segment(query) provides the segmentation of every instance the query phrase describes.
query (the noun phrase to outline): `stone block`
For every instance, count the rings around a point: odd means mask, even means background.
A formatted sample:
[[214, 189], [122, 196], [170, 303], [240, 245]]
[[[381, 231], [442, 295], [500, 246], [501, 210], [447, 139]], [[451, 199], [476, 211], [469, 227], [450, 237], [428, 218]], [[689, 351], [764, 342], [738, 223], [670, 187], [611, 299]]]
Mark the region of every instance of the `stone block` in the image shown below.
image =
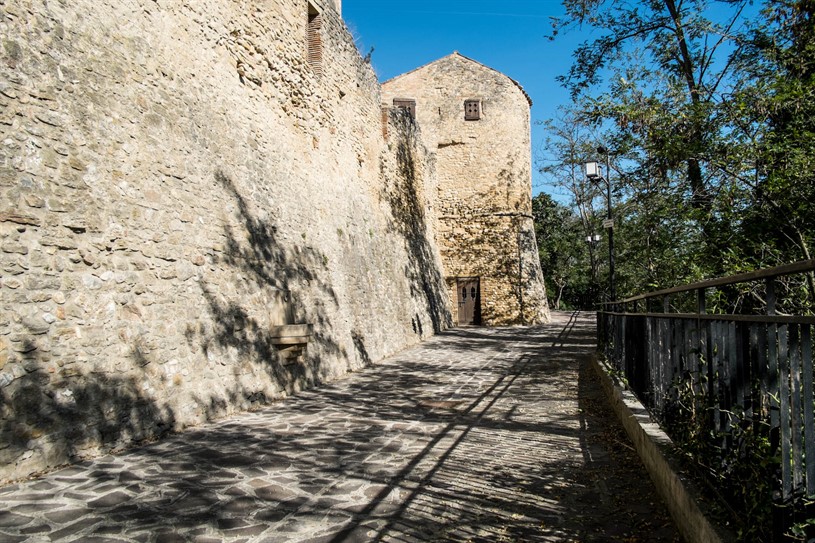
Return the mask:
[[39, 335], [44, 334], [48, 332], [50, 328], [50, 323], [43, 319], [33, 316], [31, 317], [25, 317], [22, 322], [28, 332], [34, 335]]
[[103, 286], [103, 281], [98, 276], [91, 274], [87, 273], [82, 276], [82, 284], [89, 290], [100, 290]]
[[29, 275], [25, 281], [25, 287], [29, 290], [59, 290], [62, 285], [62, 281], [60, 277], [56, 275]]
[[25, 255], [29, 253], [28, 247], [24, 245], [19, 243], [8, 242], [3, 244], [0, 248], [3, 252], [8, 253], [13, 253]]
[[7, 364], [9, 360], [10, 356], [10, 347], [8, 343], [4, 338], [0, 338], [0, 370], [2, 370]]

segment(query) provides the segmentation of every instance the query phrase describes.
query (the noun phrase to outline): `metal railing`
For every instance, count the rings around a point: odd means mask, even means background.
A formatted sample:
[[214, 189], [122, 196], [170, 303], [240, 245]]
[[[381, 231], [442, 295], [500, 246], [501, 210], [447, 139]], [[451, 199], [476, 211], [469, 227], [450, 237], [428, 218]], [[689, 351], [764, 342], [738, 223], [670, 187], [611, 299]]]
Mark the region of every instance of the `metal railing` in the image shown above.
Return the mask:
[[[671, 419], [680, 411], [703, 426], [701, 435], [709, 436], [723, 463], [739, 455], [740, 436], [747, 429], [767, 437], [770, 455], [780, 458], [780, 468], [769, 474], [776, 504], [815, 497], [815, 429], [813, 383], [812, 337], [815, 317], [804, 315], [778, 315], [777, 287], [815, 270], [815, 259], [774, 268], [662, 290], [611, 303], [598, 313], [598, 344], [614, 368], [624, 375], [630, 387], [659, 420], [670, 428]], [[760, 287], [760, 295], [751, 297], [753, 314], [711, 314], [707, 307], [712, 299], [723, 300], [711, 294], [756, 291]]]

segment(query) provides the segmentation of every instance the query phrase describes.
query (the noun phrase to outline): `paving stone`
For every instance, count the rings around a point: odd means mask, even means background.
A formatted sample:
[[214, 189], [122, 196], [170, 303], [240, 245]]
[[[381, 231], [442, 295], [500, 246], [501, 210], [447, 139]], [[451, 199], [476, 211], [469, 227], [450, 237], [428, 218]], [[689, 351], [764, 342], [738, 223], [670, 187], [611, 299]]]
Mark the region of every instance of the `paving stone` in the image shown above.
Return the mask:
[[[92, 491], [87, 493], [81, 493], [66, 491], [61, 493], [61, 497], [65, 499], [72, 500], [84, 503], [91, 497], [96, 495]], [[73, 488], [73, 485], [68, 485], [69, 488]]]
[[12, 509], [13, 512], [23, 514], [41, 513], [58, 509], [63, 505], [56, 502], [37, 502], [35, 503], [27, 503], [15, 506]]
[[7, 502], [36, 502], [50, 499], [54, 494], [48, 493], [29, 493], [19, 490], [16, 492], [12, 492], [3, 496], [3, 500]]
[[43, 516], [48, 520], [57, 524], [64, 524], [75, 521], [92, 512], [92, 510], [85, 508], [72, 508], [70, 509], [63, 509], [47, 513]]
[[297, 494], [291, 490], [279, 485], [269, 485], [261, 488], [257, 488], [253, 491], [259, 499], [271, 501], [285, 501], [293, 498], [297, 496]]
[[226, 529], [225, 533], [228, 537], [245, 536], [253, 538], [258, 537], [270, 528], [267, 524], [257, 524], [241, 528], [231, 529]]
[[7, 528], [25, 525], [31, 522], [32, 518], [26, 515], [0, 510], [0, 528]]
[[257, 521], [271, 524], [276, 523], [284, 519], [288, 515], [294, 511], [280, 508], [272, 508], [263, 510], [255, 514], [254, 519]]
[[31, 526], [20, 529], [18, 533], [25, 535], [30, 535], [41, 534], [46, 533], [51, 531], [51, 527], [48, 525], [43, 525], [39, 525]]
[[51, 490], [57, 488], [57, 485], [49, 481], [45, 480], [44, 481], [40, 481], [31, 485], [32, 490], [42, 491]]
[[88, 505], [93, 508], [102, 508], [111, 507], [125, 503], [133, 499], [128, 493], [117, 491], [105, 495], [97, 499], [88, 502]]
[[20, 486], [17, 484], [11, 484], [5, 487], [0, 487], [0, 496], [7, 494], [11, 494], [19, 491]]
[[110, 536], [115, 535], [122, 534], [125, 527], [122, 523], [109, 523], [114, 519], [109, 519], [108, 522], [98, 526], [93, 529], [93, 534], [98, 536], [105, 535]]
[[213, 495], [209, 496], [205, 495], [189, 495], [182, 498], [177, 501], [167, 509], [173, 509], [177, 511], [181, 511], [195, 509], [210, 507], [211, 506], [218, 501], [217, 497]]
[[155, 534], [155, 543], [185, 543], [189, 540], [185, 534], [176, 532], [164, 531], [166, 532], [160, 532]]
[[136, 474], [129, 471], [122, 471], [118, 476], [118, 482], [123, 483], [141, 481], [143, 478]]
[[62, 469], [56, 472], [55, 476], [62, 478], [69, 478], [78, 477], [82, 480], [86, 479], [88, 475], [88, 468], [87, 470], [89, 464], [85, 463], [81, 463]]
[[228, 502], [221, 504], [220, 511], [226, 514], [245, 514], [262, 506], [256, 499], [245, 497], [239, 497], [229, 500]]
[[95, 481], [110, 481], [116, 479], [117, 475], [114, 473], [112, 473], [110, 469], [98, 469], [93, 471], [88, 475]]
[[217, 520], [217, 524], [220, 529], [225, 530], [233, 530], [244, 527], [248, 526], [248, 522], [240, 518], [222, 518]]
[[79, 536], [84, 532], [102, 521], [102, 519], [98, 517], [85, 517], [74, 523], [52, 532], [48, 535], [51, 541], [59, 541], [69, 537], [70, 536]]

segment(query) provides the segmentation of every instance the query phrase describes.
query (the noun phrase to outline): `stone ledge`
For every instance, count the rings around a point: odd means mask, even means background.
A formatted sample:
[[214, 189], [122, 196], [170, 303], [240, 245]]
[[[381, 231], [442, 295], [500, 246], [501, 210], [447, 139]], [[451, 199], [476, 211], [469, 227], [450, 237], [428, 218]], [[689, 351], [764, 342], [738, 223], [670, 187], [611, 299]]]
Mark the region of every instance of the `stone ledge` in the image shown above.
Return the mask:
[[276, 325], [270, 327], [270, 332], [271, 342], [276, 345], [291, 345], [304, 344], [308, 343], [313, 333], [313, 325], [309, 324], [292, 324], [288, 325]]
[[689, 543], [730, 543], [736, 541], [736, 536], [708, 518], [699, 506], [701, 494], [693, 481], [680, 473], [678, 460], [671, 450], [671, 440], [650, 417], [649, 413], [630, 390], [608, 371], [608, 366], [592, 355], [591, 359], [592, 365], [599, 376], [610, 403], [626, 431], [672, 517], [684, 539]]

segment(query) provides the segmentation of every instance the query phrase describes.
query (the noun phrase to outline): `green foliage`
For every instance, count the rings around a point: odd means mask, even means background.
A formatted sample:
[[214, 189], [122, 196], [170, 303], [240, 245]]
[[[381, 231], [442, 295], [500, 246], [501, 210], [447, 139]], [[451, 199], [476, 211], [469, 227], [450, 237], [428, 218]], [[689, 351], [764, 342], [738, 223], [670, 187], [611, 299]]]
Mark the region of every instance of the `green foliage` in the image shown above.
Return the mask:
[[[791, 526], [789, 535], [792, 539], [802, 541], [808, 541], [808, 537], [815, 529], [815, 518], [809, 518], [804, 521], [798, 522]], [[807, 504], [811, 506], [812, 502]]]
[[556, 309], [580, 308], [591, 302], [589, 291], [593, 286], [587, 276], [587, 270], [590, 265], [588, 252], [580, 220], [569, 207], [560, 204], [544, 192], [533, 198], [532, 207], [540, 260], [550, 300]]
[[[712, 482], [712, 486], [738, 519], [738, 541], [771, 541], [774, 515], [773, 492], [774, 476], [780, 465], [780, 459], [771, 446], [769, 426], [738, 407], [730, 412], [720, 412], [710, 407], [706, 377], [703, 373], [692, 380], [690, 375], [675, 382], [673, 402], [669, 402], [663, 414], [663, 422], [682, 456]], [[707, 371], [707, 365], [703, 359], [700, 365], [702, 373]], [[715, 418], [719, 421], [722, 429], [716, 431]], [[754, 386], [755, 397], [759, 397], [757, 382]]]
[[[756, 149], [761, 169], [751, 188], [754, 199], [742, 224], [743, 236], [758, 240], [746, 245], [741, 255], [743, 259], [762, 260], [767, 254], [792, 255], [798, 259], [811, 258], [810, 247], [815, 239], [815, 176], [812, 169], [815, 156], [815, 4], [810, 0], [789, 1], [783, 0], [767, 2], [762, 21], [754, 30], [750, 44], [745, 53], [745, 71], [755, 79], [741, 94], [753, 97], [750, 110], [746, 112], [754, 123], [762, 127], [762, 136]], [[810, 279], [809, 290], [815, 287]]]
[[[546, 122], [551, 136], [539, 166], [551, 184], [566, 190], [585, 231], [603, 231], [598, 227], [606, 204], [602, 186], [589, 184], [582, 176], [581, 165], [587, 159], [604, 160], [595, 150], [600, 142], [610, 151], [614, 209], [618, 297], [715, 276], [721, 276], [812, 258], [810, 248], [815, 239], [815, 25], [813, 0], [769, 0], [760, 14], [743, 0], [676, 2], [672, 0], [658, 0], [642, 3], [619, 3], [606, 0], [563, 0], [567, 15], [554, 23], [555, 34], [577, 27], [594, 34], [577, 49], [573, 66], [561, 79], [575, 100], [559, 119]], [[798, 310], [811, 312], [815, 280], [811, 273], [800, 291]], [[608, 260], [598, 250], [584, 269], [594, 279]]]

